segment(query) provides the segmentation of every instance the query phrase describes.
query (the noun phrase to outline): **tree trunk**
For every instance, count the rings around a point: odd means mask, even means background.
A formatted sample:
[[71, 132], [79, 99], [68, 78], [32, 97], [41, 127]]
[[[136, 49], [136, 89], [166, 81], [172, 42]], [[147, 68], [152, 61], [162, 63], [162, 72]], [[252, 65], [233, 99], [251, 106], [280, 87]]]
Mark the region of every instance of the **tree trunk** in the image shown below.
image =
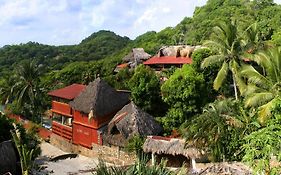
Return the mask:
[[236, 83], [234, 76], [232, 76], [233, 80], [234, 91], [235, 95], [235, 99], [238, 100], [237, 88]]

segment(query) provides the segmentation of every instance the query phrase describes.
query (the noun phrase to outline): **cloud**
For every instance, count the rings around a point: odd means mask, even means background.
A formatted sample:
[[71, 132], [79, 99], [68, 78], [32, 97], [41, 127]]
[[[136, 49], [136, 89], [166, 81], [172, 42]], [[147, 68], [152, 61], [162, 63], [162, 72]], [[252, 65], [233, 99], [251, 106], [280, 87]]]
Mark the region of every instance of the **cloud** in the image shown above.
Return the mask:
[[76, 0], [72, 1], [66, 0], [12, 0], [2, 0], [0, 6], [0, 45], [11, 44], [33, 41], [42, 43], [55, 45], [68, 44], [77, 44], [84, 38], [97, 31], [103, 29], [113, 31], [120, 35], [133, 38], [149, 30], [154, 30], [158, 31], [167, 26], [173, 26], [182, 20], [184, 16], [191, 16], [195, 6], [198, 1], [193, 2], [184, 0], [176, 0], [172, 1], [166, 0], [157, 0], [153, 1], [145, 0], [83, 0]]
[[[133, 39], [139, 35], [152, 30], [159, 31], [169, 26], [174, 26], [187, 16], [191, 17], [196, 6], [201, 6], [205, 4], [207, 0], [148, 0], [46, 0], [1, 0], [0, 7], [0, 46], [7, 44], [17, 44], [32, 41], [54, 45], [77, 44], [83, 39], [93, 33], [103, 29], [113, 31], [118, 34], [124, 36], [128, 36]], [[281, 3], [281, 0], [276, 0], [277, 3]]]

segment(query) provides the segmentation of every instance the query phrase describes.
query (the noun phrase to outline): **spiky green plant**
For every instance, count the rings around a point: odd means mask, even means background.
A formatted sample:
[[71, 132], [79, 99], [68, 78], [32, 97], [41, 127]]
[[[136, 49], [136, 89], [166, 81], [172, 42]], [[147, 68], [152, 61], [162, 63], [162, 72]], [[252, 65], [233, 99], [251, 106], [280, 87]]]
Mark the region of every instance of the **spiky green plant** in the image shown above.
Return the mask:
[[212, 157], [211, 157], [213, 161], [220, 161], [224, 159], [231, 160], [241, 160], [243, 155], [240, 149], [242, 139], [245, 134], [249, 133], [256, 128], [253, 115], [248, 113], [241, 107], [240, 102], [232, 99], [226, 99], [222, 100], [219, 100], [206, 106], [203, 111], [203, 114], [196, 116], [190, 121], [186, 122], [186, 125], [181, 126], [183, 135], [189, 140], [193, 141], [196, 145], [202, 148], [209, 149]]
[[14, 143], [15, 143], [17, 150], [19, 154], [21, 166], [21, 170], [23, 175], [29, 175], [31, 171], [34, 166], [34, 149], [29, 150], [26, 145], [22, 143], [21, 137], [20, 133], [15, 124], [14, 125], [15, 131], [11, 131]]
[[246, 65], [242, 66], [241, 75], [247, 79], [247, 87], [243, 90], [244, 94], [242, 94], [246, 97], [245, 102], [245, 107], [250, 107], [259, 108], [259, 118], [262, 123], [270, 116], [273, 105], [277, 98], [279, 98], [281, 94], [281, 47], [273, 47], [264, 51], [260, 51], [253, 55], [250, 59], [255, 62], [260, 66], [258, 67], [254, 67], [250, 65]]
[[187, 173], [184, 167], [178, 172], [176, 173], [168, 170], [166, 166], [166, 161], [162, 160], [160, 164], [151, 166], [148, 165], [148, 160], [149, 160], [147, 156], [142, 156], [141, 159], [137, 160], [134, 165], [130, 166], [126, 168], [122, 167], [111, 166], [107, 166], [101, 159], [99, 162], [99, 164], [96, 169], [95, 175], [182, 175]]

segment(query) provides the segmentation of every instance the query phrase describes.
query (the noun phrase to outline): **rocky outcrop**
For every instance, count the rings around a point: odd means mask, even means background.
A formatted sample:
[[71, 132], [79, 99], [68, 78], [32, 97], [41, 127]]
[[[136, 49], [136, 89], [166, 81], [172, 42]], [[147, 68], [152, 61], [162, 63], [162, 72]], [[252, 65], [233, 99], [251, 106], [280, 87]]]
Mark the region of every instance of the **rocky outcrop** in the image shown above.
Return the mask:
[[179, 45], [175, 46], [165, 46], [159, 49], [158, 53], [157, 54], [158, 57], [165, 56], [182, 57], [191, 57], [191, 55], [194, 51], [198, 49], [203, 48], [202, 46], [198, 46], [182, 45]]

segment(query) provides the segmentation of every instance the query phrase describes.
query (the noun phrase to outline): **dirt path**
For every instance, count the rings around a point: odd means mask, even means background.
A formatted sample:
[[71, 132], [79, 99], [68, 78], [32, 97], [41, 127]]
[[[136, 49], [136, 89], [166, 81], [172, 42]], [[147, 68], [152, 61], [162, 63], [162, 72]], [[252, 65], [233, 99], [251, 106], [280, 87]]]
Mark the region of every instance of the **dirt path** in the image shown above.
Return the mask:
[[68, 158], [63, 160], [59, 160], [55, 162], [49, 161], [49, 159], [59, 155], [67, 154], [67, 153], [48, 143], [44, 142], [41, 145], [42, 152], [41, 154], [36, 161], [36, 163], [46, 168], [39, 173], [35, 173], [44, 175], [50, 173], [48, 174], [55, 175], [80, 175], [78, 174], [85, 175], [89, 175], [93, 174], [89, 171], [95, 168], [98, 163], [98, 159], [96, 158], [90, 158], [80, 155], [79, 155], [75, 158]]

